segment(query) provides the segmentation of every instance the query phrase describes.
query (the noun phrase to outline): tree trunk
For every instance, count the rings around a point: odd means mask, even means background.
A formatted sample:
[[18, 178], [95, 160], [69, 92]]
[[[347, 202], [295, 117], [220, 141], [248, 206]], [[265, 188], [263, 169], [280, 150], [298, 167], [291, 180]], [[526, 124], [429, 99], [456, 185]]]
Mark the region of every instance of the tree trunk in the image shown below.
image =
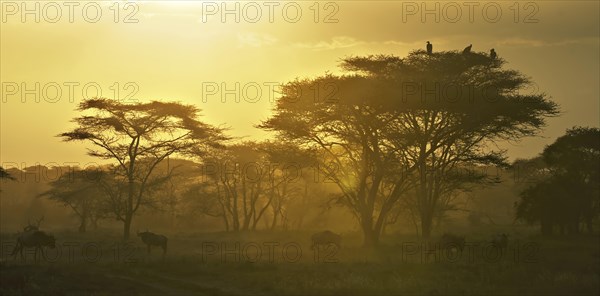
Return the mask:
[[87, 216], [85, 214], [80, 217], [80, 225], [78, 231], [80, 233], [84, 233], [86, 232]]
[[239, 231], [240, 229], [240, 225], [238, 209], [237, 200], [237, 195], [236, 193], [232, 193], [233, 201], [232, 214], [232, 218], [233, 230], [235, 231]]
[[90, 220], [92, 228], [94, 231], [97, 230], [98, 226], [98, 217], [92, 217]]
[[[308, 186], [306, 182], [304, 185], [304, 193], [301, 200], [301, 208], [305, 211], [306, 211], [306, 207], [307, 201], [306, 201], [308, 194]], [[305, 215], [301, 214], [298, 220], [297, 227], [299, 229], [303, 228], [302, 227]]]
[[243, 230], [248, 230], [250, 229], [251, 221], [253, 217], [251, 216], [252, 214], [251, 212], [250, 215], [247, 215], [244, 217]]
[[125, 215], [124, 228], [124, 241], [128, 241], [130, 236], [130, 228], [132, 219], [133, 211], [134, 189], [133, 164], [133, 159], [130, 164], [130, 168], [128, 178], [128, 195], [127, 206]]
[[426, 239], [430, 238], [432, 229], [432, 217], [433, 216], [426, 212], [421, 214], [421, 230], [422, 238]]
[[425, 144], [422, 144], [421, 151], [421, 155], [419, 158], [419, 186], [417, 190], [417, 197], [420, 201], [421, 205], [419, 211], [421, 223], [421, 232], [422, 238], [427, 239], [430, 237], [432, 228], [433, 216], [431, 212], [434, 211], [430, 207], [428, 199], [428, 185], [427, 174], [426, 159], [424, 155], [426, 148]]
[[363, 246], [366, 247], [373, 247], [378, 245], [379, 241], [379, 233], [378, 233], [370, 227], [366, 228], [363, 226], [364, 241]]
[[370, 216], [371, 215], [363, 215], [361, 225], [364, 237], [363, 246], [366, 247], [373, 247], [378, 245], [379, 241], [380, 229], [374, 229], [373, 226], [372, 220]]
[[132, 220], [132, 216], [131, 214], [127, 214], [124, 223], [124, 239], [125, 241], [129, 240], [130, 234], [130, 229]]
[[229, 222], [227, 218], [227, 216], [224, 210], [223, 210], [224, 212], [222, 218], [223, 216], [224, 223], [226, 228], [226, 232], [229, 232], [230, 230]]
[[278, 214], [274, 209], [274, 214], [272, 222], [270, 228], [272, 231], [276, 229], [275, 228], [277, 223], [277, 218]]

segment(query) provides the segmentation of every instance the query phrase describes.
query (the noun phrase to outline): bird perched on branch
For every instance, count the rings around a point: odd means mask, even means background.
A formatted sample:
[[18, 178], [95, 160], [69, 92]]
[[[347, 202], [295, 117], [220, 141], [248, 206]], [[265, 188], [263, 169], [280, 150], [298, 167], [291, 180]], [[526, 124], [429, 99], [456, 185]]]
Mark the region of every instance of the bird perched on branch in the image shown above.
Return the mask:
[[493, 48], [490, 50], [490, 57], [491, 59], [495, 59], [497, 58], [497, 54]]
[[427, 42], [427, 46], [426, 44], [427, 52], [428, 54], [432, 54], [432, 48], [433, 48], [432, 44], [428, 41]]
[[463, 54], [467, 54], [471, 52], [472, 44], [470, 44], [470, 45], [466, 47], [463, 51]]

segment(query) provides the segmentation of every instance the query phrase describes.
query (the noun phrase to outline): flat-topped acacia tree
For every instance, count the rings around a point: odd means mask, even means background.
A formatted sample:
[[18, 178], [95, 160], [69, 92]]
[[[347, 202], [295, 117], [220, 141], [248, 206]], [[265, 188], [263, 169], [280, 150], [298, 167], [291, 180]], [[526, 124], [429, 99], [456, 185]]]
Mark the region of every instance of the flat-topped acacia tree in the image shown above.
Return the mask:
[[474, 165], [504, 164], [504, 151], [493, 151], [495, 141], [514, 140], [535, 134], [544, 126], [546, 117], [558, 115], [558, 106], [543, 94], [525, 94], [530, 81], [516, 70], [503, 69], [504, 59], [493, 59], [482, 53], [463, 53], [451, 51], [428, 54], [424, 51], [415, 51], [403, 58], [387, 55], [344, 58], [341, 65], [346, 74], [340, 75], [329, 74], [311, 79], [297, 79], [284, 85], [272, 116], [259, 126], [265, 129], [275, 131], [281, 139], [322, 151], [324, 164], [320, 167], [328, 178], [338, 186], [341, 192], [337, 199], [351, 210], [363, 231], [365, 245], [375, 245], [388, 216], [403, 195], [414, 194], [423, 237], [429, 237], [432, 229], [432, 220], [443, 196], [464, 188], [466, 183], [483, 182], [487, 179], [480, 176], [470, 177], [453, 173], [456, 168]]
[[116, 161], [117, 168], [116, 173], [124, 177], [126, 184], [126, 191], [123, 205], [115, 212], [116, 218], [124, 223], [124, 239], [128, 240], [132, 220], [136, 212], [143, 203], [145, 193], [151, 180], [151, 175], [158, 164], [166, 158], [177, 153], [184, 153], [194, 149], [197, 155], [197, 150], [207, 146], [218, 146], [221, 141], [226, 139], [221, 130], [198, 120], [199, 109], [191, 105], [186, 105], [176, 102], [165, 102], [153, 101], [146, 103], [138, 103], [126, 104], [115, 100], [103, 98], [95, 98], [81, 102], [77, 110], [85, 114], [72, 120], [78, 125], [72, 130], [58, 135], [65, 141], [86, 141], [93, 144], [93, 148], [88, 148], [88, 154], [95, 157]]

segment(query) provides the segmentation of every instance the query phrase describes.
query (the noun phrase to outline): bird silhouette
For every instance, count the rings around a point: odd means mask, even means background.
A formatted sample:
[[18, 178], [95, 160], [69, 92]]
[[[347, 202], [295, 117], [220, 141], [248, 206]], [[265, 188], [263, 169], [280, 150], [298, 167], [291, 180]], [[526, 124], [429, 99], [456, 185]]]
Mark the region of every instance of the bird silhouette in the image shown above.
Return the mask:
[[490, 50], [490, 58], [492, 59], [496, 59], [497, 55], [497, 54], [493, 48]]
[[466, 47], [463, 51], [463, 54], [466, 54], [471, 52], [472, 44], [470, 44], [470, 45]]
[[428, 41], [427, 42], [427, 46], [426, 44], [427, 52], [428, 54], [432, 54], [432, 50], [433, 48], [432, 44]]

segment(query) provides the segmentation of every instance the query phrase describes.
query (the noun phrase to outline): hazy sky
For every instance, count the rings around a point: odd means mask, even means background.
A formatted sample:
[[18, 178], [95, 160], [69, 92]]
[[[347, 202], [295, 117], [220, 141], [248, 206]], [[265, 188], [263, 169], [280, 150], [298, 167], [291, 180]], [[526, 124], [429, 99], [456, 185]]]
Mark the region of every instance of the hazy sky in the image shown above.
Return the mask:
[[[39, 11], [32, 1], [24, 7], [18, 2], [3, 1], [0, 28], [0, 79], [2, 83], [0, 163], [12, 168], [11, 163], [40, 164], [75, 162], [85, 163], [93, 159], [85, 155], [85, 145], [61, 142], [55, 135], [72, 127], [70, 120], [78, 115], [74, 110], [85, 95], [96, 96], [96, 86], [100, 87], [103, 96], [124, 99], [131, 93], [136, 100], [174, 100], [197, 105], [208, 123], [231, 126], [231, 135], [259, 139], [267, 135], [253, 126], [269, 116], [272, 104], [269, 92], [272, 83], [282, 83], [298, 77], [309, 77], [337, 71], [340, 58], [352, 55], [385, 54], [405, 55], [411, 50], [424, 47], [426, 41], [432, 41], [435, 50], [460, 50], [472, 42], [474, 51], [488, 51], [492, 47], [509, 63], [507, 67], [521, 71], [533, 79], [538, 87], [530, 92], [545, 92], [561, 105], [563, 116], [549, 120], [547, 127], [540, 136], [507, 145], [510, 158], [534, 156], [572, 125], [599, 126], [600, 30], [599, 1], [579, 1], [507, 2], [438, 2], [362, 1], [314, 2], [229, 2], [225, 8], [218, 2], [203, 1], [173, 2], [134, 2], [130, 5], [107, 1], [69, 7], [63, 2], [39, 2]], [[222, 86], [234, 91], [239, 82], [238, 103], [231, 93], [221, 102]], [[23, 8], [38, 12], [39, 22], [34, 13], [23, 15]], [[258, 85], [262, 95], [255, 99]], [[23, 87], [29, 90], [23, 101]], [[224, 15], [223, 8], [233, 12]]]

